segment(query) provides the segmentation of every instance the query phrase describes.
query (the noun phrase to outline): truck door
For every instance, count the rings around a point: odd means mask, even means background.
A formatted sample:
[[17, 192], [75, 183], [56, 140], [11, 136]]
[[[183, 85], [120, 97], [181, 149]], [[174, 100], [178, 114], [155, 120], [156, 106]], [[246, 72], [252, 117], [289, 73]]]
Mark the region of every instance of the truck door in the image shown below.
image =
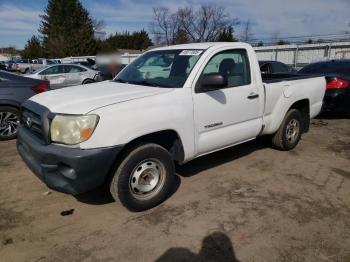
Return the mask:
[[[197, 156], [199, 155], [254, 138], [259, 134], [262, 126], [261, 108], [260, 101], [263, 97], [259, 96], [259, 86], [253, 83], [248, 55], [246, 49], [234, 49], [220, 52], [213, 55], [206, 64], [196, 84], [196, 88], [193, 95], [194, 103], [194, 115], [197, 128], [196, 149]], [[226, 86], [210, 91], [203, 91], [196, 89], [205, 75], [216, 74], [222, 75], [227, 83]]]

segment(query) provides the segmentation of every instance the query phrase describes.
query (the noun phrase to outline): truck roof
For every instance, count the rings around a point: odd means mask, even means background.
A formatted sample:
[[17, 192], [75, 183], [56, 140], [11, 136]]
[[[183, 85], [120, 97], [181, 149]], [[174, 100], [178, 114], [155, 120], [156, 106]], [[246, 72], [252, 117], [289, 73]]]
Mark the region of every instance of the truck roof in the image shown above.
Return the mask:
[[249, 46], [251, 45], [245, 43], [239, 42], [206, 42], [204, 43], [196, 43], [184, 44], [168, 46], [161, 47], [153, 49], [150, 51], [160, 50], [179, 49], [202, 49], [204, 50], [214, 46], [217, 47], [222, 47], [230, 45], [231, 46], [236, 47], [234, 46], [241, 47], [244, 45]]

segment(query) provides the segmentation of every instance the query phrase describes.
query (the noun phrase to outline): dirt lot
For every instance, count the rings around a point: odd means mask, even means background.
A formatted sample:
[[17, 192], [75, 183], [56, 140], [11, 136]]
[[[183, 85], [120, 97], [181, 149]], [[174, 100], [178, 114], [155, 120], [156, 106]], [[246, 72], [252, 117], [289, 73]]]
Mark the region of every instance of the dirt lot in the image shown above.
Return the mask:
[[[55, 192], [47, 193], [48, 189], [29, 171], [16, 153], [14, 141], [0, 143], [0, 261], [177, 261], [350, 261], [350, 119], [319, 119], [313, 121], [310, 132], [304, 136], [298, 147], [290, 152], [281, 152], [270, 149], [264, 140], [259, 140], [198, 159], [178, 169], [180, 177], [178, 187], [170, 199], [157, 208], [143, 213], [131, 213], [113, 201], [100, 190], [77, 198]], [[74, 209], [73, 215], [61, 216], [61, 211]]]

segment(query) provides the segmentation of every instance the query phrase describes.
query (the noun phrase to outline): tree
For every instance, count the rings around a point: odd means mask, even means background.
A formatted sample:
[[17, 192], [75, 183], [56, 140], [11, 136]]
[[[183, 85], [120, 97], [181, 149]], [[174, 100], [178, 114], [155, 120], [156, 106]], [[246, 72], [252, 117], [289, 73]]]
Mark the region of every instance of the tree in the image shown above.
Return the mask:
[[314, 41], [310, 38], [311, 39], [306, 40], [305, 43], [308, 44], [313, 44]]
[[280, 39], [277, 43], [277, 45], [285, 45], [290, 44], [288, 41]]
[[128, 49], [143, 50], [147, 48], [152, 45], [152, 42], [148, 34], [145, 30], [140, 30], [142, 31], [136, 31], [131, 34], [130, 32], [126, 31], [125, 31], [121, 33], [116, 33], [113, 35], [111, 35], [104, 40], [100, 40], [99, 43], [99, 51], [102, 52], [113, 52], [117, 50], [118, 49]]
[[276, 31], [272, 33], [271, 38], [271, 43], [274, 44], [278, 44], [280, 33], [277, 31]]
[[175, 36], [174, 43], [178, 44], [182, 44], [189, 43], [190, 40], [189, 39], [186, 33], [183, 29], [178, 29], [178, 31], [177, 31]]
[[19, 54], [19, 52], [16, 47], [17, 46], [8, 46], [6, 47], [1, 47], [1, 49], [0, 47], [1, 53], [5, 53], [14, 55]]
[[160, 42], [164, 42], [168, 45], [173, 44], [175, 44], [176, 34], [180, 31], [179, 27], [180, 23], [179, 24], [178, 16], [175, 14], [170, 13], [169, 9], [165, 7], [156, 7], [158, 8], [153, 8], [153, 20], [154, 20], [150, 25], [152, 34], [157, 35], [159, 43], [156, 44], [160, 44]]
[[259, 47], [265, 46], [264, 45], [263, 41], [259, 41], [257, 44], [258, 48]]
[[232, 26], [228, 26], [230, 27], [224, 29], [219, 35], [217, 41], [224, 42], [233, 42], [237, 41], [236, 37], [235, 39], [233, 35], [234, 30]]
[[44, 56], [43, 48], [41, 43], [38, 37], [34, 35], [27, 41], [27, 42], [24, 49], [21, 53], [21, 57], [25, 59], [30, 59], [39, 58]]
[[143, 50], [147, 48], [153, 44], [147, 32], [144, 29], [138, 32], [133, 32], [132, 36], [131, 34], [132, 41], [132, 45], [130, 49]]
[[196, 12], [193, 8], [187, 7], [178, 9], [177, 14], [179, 18], [180, 25], [182, 29], [186, 32], [191, 42], [201, 42], [216, 41], [221, 33], [226, 29], [231, 26], [237, 25], [238, 21], [237, 19], [231, 19], [229, 14], [225, 11], [224, 7], [207, 4], [201, 5]]
[[43, 15], [41, 15], [42, 22], [41, 20], [39, 31], [42, 35], [44, 51], [48, 57], [62, 57], [69, 56], [92, 55], [96, 54], [97, 47], [95, 38], [94, 37], [94, 22], [87, 10], [82, 5], [79, 0], [49, 0]]
[[247, 20], [244, 24], [243, 29], [241, 35], [241, 40], [244, 42], [249, 42], [251, 41], [253, 37], [251, 21], [249, 20]]
[[233, 26], [237, 25], [238, 21], [237, 19], [231, 19], [230, 16], [223, 7], [206, 4], [207, 5], [202, 5], [196, 10], [190, 7], [179, 8], [176, 12], [171, 13], [168, 8], [163, 7], [153, 8], [153, 21], [151, 24], [151, 31], [156, 37], [159, 43], [164, 43], [168, 45], [179, 43], [178, 40], [181, 42], [200, 42], [217, 41], [220, 35], [223, 37], [222, 33], [230, 27], [232, 27], [232, 33], [233, 31]]

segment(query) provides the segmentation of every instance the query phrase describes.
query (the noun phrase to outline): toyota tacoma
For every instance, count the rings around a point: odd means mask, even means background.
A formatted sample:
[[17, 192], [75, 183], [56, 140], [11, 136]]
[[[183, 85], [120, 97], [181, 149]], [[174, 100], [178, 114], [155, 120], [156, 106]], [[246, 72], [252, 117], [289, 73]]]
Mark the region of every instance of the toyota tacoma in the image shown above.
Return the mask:
[[113, 197], [130, 210], [139, 211], [151, 208], [159, 204], [170, 195], [175, 179], [175, 163], [182, 164], [198, 157], [266, 135], [270, 135], [274, 148], [281, 150], [292, 150], [298, 143], [302, 134], [308, 131], [310, 119], [319, 114], [325, 91], [326, 81], [324, 77], [314, 77], [291, 74], [261, 74], [256, 54], [250, 45], [243, 43], [197, 43], [157, 48], [145, 53], [125, 68], [111, 81], [96, 83], [86, 86], [77, 86], [36, 95], [23, 104], [21, 112], [21, 126], [18, 133], [17, 148], [22, 158], [32, 171], [49, 187], [58, 191], [75, 195], [91, 190], [107, 183]]

